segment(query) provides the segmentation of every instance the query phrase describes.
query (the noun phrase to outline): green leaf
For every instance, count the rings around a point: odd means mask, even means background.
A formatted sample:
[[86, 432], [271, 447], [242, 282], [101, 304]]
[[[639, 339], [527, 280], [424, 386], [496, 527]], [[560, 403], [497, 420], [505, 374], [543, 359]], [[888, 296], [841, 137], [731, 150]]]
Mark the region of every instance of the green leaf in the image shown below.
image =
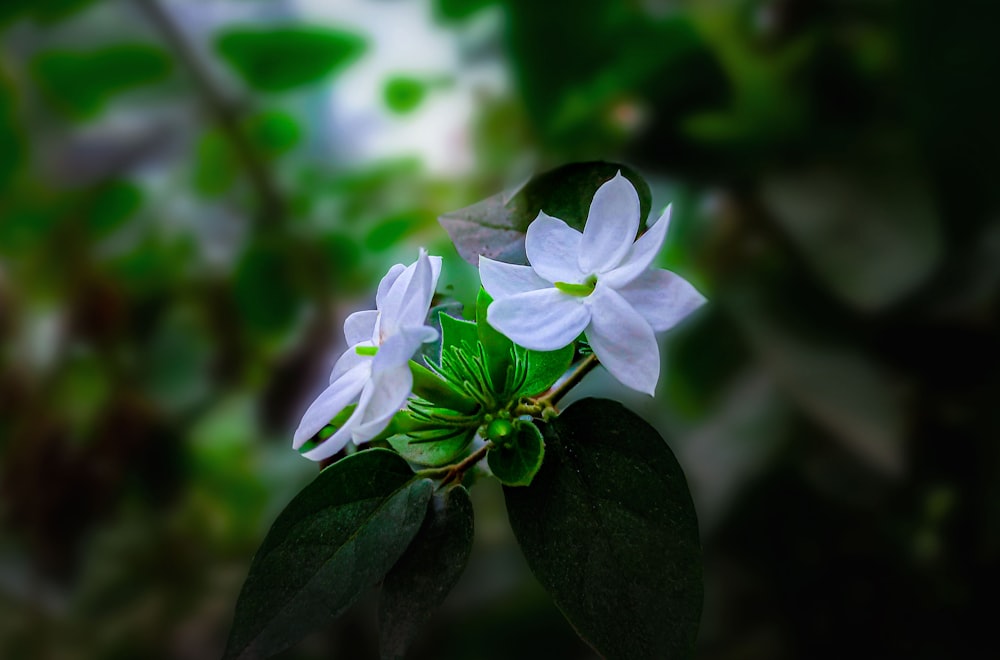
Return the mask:
[[96, 191], [91, 203], [87, 217], [87, 223], [92, 234], [98, 237], [105, 237], [126, 222], [138, 211], [142, 204], [143, 196], [142, 191], [136, 184], [125, 181], [113, 181], [106, 184]]
[[302, 302], [291, 272], [292, 260], [281, 246], [264, 241], [258, 241], [249, 247], [238, 264], [234, 284], [234, 291], [237, 307], [250, 327], [263, 334], [277, 334], [288, 328], [294, 320]]
[[479, 340], [479, 335], [476, 323], [445, 314], [439, 314], [442, 338], [442, 348], [455, 346], [467, 351], [474, 353]]
[[[511, 424], [502, 420], [495, 420], [488, 429], [487, 435], [497, 445], [489, 451], [487, 458], [488, 464], [494, 476], [506, 486], [529, 486], [542, 465], [545, 451], [545, 445], [541, 433], [533, 423], [516, 420]], [[491, 431], [497, 422], [503, 422], [512, 427], [510, 434], [499, 434]]]
[[665, 442], [653, 428], [618, 403], [600, 399], [585, 399], [571, 406], [551, 424], [542, 426], [546, 444], [546, 461], [528, 488], [504, 488], [510, 523], [532, 571], [583, 639], [608, 659], [663, 658], [690, 658], [697, 631], [702, 602], [701, 553], [696, 516], [683, 472]]
[[123, 43], [88, 52], [68, 50], [48, 50], [35, 55], [31, 62], [31, 73], [44, 94], [58, 109], [73, 119], [90, 119], [100, 114], [111, 96], [147, 84], [165, 79], [171, 70], [171, 58], [157, 47], [139, 43]]
[[415, 78], [402, 76], [394, 76], [387, 81], [384, 90], [384, 101], [389, 109], [398, 114], [406, 114], [415, 110], [421, 103], [427, 94], [428, 86], [425, 82]]
[[528, 350], [524, 351], [528, 365], [527, 378], [524, 383], [519, 389], [517, 395], [528, 396], [539, 394], [545, 391], [550, 387], [570, 368], [575, 352], [574, 343], [556, 351], [545, 352]]
[[492, 385], [495, 392], [502, 392], [506, 384], [508, 371], [513, 365], [514, 343], [490, 325], [487, 320], [487, 310], [492, 299], [484, 289], [480, 289], [476, 304], [476, 322], [478, 339], [485, 351], [487, 360], [487, 366]]
[[242, 78], [248, 86], [262, 92], [281, 92], [317, 82], [343, 68], [359, 57], [365, 48], [365, 39], [353, 33], [323, 28], [302, 26], [273, 29], [249, 27], [227, 29], [217, 37], [216, 48], [220, 55]]
[[379, 598], [380, 642], [381, 657], [385, 660], [403, 658], [407, 647], [418, 635], [436, 609], [455, 585], [463, 572], [472, 548], [474, 525], [474, 513], [469, 493], [464, 487], [457, 485], [444, 492], [435, 493], [428, 506], [427, 516], [420, 530], [402, 557], [385, 578]]
[[282, 111], [272, 110], [256, 114], [248, 118], [245, 123], [248, 136], [261, 153], [269, 157], [276, 157], [291, 151], [302, 141], [302, 128], [298, 120], [292, 115]]
[[649, 214], [652, 202], [650, 188], [639, 174], [627, 166], [609, 162], [587, 162], [566, 165], [535, 177], [510, 199], [503, 194], [498, 194], [474, 205], [444, 215], [438, 220], [448, 233], [462, 258], [476, 266], [480, 255], [508, 263], [523, 264], [527, 263], [524, 245], [525, 231], [541, 210], [568, 223], [572, 227], [583, 230], [590, 204], [597, 189], [619, 171], [636, 187], [640, 200], [641, 215], [644, 220]]
[[237, 179], [238, 163], [227, 140], [218, 129], [209, 129], [197, 141], [195, 147], [194, 166], [192, 170], [192, 186], [197, 194], [208, 199], [220, 196], [230, 189]]
[[422, 523], [433, 488], [431, 480], [416, 479], [404, 460], [386, 449], [365, 450], [334, 463], [301, 491], [278, 517], [255, 556], [238, 601], [225, 658], [262, 658], [278, 653], [341, 614], [370, 587], [383, 578], [407, 548]]
[[389, 437], [388, 441], [391, 447], [409, 462], [419, 465], [430, 467], [446, 466], [464, 453], [475, 435], [476, 427], [470, 428], [441, 428], [430, 432], [412, 435], [400, 434]]

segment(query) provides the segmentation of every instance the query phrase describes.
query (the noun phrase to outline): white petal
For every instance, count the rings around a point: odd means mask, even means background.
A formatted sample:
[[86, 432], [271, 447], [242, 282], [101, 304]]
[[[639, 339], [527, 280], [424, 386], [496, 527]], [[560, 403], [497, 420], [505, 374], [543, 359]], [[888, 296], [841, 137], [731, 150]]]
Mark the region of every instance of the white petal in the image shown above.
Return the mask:
[[[345, 422], [335, 433], [311, 450], [302, 453], [302, 456], [314, 461], [321, 461], [331, 457], [343, 449], [352, 438], [352, 431], [356, 427], [364, 412], [364, 408], [359, 400], [358, 406]], [[371, 387], [369, 380], [365, 387]]]
[[619, 289], [639, 276], [650, 267], [661, 248], [667, 233], [669, 226], [671, 211], [670, 205], [661, 216], [631, 247], [619, 266], [602, 275], [601, 279], [612, 288]]
[[618, 291], [632, 307], [636, 309], [657, 332], [668, 330], [682, 320], [705, 302], [705, 297], [696, 290], [691, 284], [675, 273], [660, 268], [647, 271]]
[[398, 329], [397, 333], [387, 338], [380, 346], [372, 362], [372, 370], [373, 374], [383, 373], [407, 364], [419, 348], [422, 343], [435, 340], [438, 336], [438, 331], [429, 326], [417, 326], [415, 327], [402, 327]]
[[658, 379], [660, 362], [658, 347], [652, 327], [624, 298], [612, 289], [599, 284], [593, 294], [586, 299], [591, 309], [591, 321], [586, 330], [586, 335], [595, 354], [611, 375], [627, 386], [653, 396]]
[[619, 265], [634, 242], [640, 221], [640, 204], [638, 195], [634, 187], [619, 171], [614, 178], [603, 184], [596, 192], [590, 207], [581, 243], [578, 264], [580, 269], [586, 273], [598, 273], [605, 272]]
[[533, 350], [546, 351], [556, 350], [568, 345], [584, 330], [590, 320], [590, 313], [582, 298], [564, 294], [553, 287], [519, 294], [494, 301], [488, 309], [487, 320], [496, 329], [517, 344]]
[[403, 264], [394, 264], [389, 270], [379, 283], [376, 296], [376, 305], [379, 310], [383, 308], [385, 298], [392, 286], [401, 274], [407, 269]]
[[293, 437], [293, 448], [297, 449], [311, 438], [345, 408], [357, 399], [364, 385], [368, 382], [370, 373], [368, 369], [363, 367], [358, 367], [348, 371], [328, 386], [307, 409]]
[[549, 282], [557, 282], [582, 283], [589, 273], [584, 273], [579, 270], [578, 263], [582, 234], [569, 226], [563, 221], [540, 212], [534, 221], [528, 225], [525, 242], [525, 248], [529, 263], [538, 275]]
[[376, 322], [378, 318], [378, 311], [374, 310], [366, 310], [353, 313], [346, 318], [344, 325], [344, 330], [346, 341], [350, 347], [365, 341], [372, 341]]
[[479, 261], [480, 276], [483, 287], [492, 298], [498, 299], [542, 288], [550, 288], [552, 284], [538, 276], [532, 267], [528, 266], [515, 265], [496, 261], [480, 256]]
[[371, 347], [375, 345], [370, 341], [364, 341], [349, 347], [343, 352], [336, 362], [330, 374], [330, 382], [331, 384], [346, 372], [362, 365], [369, 369], [371, 368], [372, 357], [368, 355], [359, 355], [357, 351], [357, 347]]
[[[421, 250], [417, 261], [406, 268], [393, 283], [383, 300], [379, 310], [382, 315], [379, 326], [379, 331], [383, 339], [397, 332], [401, 325], [424, 325], [436, 284], [435, 266], [424, 250]], [[435, 258], [437, 265], [437, 274], [440, 275], [440, 258]]]
[[412, 389], [412, 373], [408, 366], [401, 366], [391, 371], [380, 374], [374, 379], [363, 395], [370, 393], [364, 412], [359, 424], [353, 427], [352, 438], [356, 444], [367, 442], [375, 437], [385, 429], [392, 417], [404, 407]]

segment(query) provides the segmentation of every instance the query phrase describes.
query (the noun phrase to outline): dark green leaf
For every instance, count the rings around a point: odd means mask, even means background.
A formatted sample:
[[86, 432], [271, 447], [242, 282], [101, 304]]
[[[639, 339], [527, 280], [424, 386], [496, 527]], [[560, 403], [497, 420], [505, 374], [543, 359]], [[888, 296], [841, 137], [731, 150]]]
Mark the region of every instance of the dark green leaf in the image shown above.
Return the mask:
[[556, 351], [544, 352], [528, 350], [524, 352], [528, 367], [527, 378], [525, 382], [519, 389], [518, 394], [525, 396], [535, 395], [544, 392], [570, 368], [575, 352], [575, 344], [571, 344]]
[[342, 613], [367, 589], [382, 579], [406, 549], [421, 525], [433, 487], [432, 481], [415, 478], [404, 460], [388, 450], [373, 449], [363, 451], [334, 463], [301, 491], [278, 517], [255, 556], [238, 601], [225, 658], [262, 658], [278, 653]]
[[465, 568], [472, 547], [474, 524], [474, 512], [468, 491], [459, 485], [435, 494], [429, 503], [427, 515], [420, 530], [402, 557], [385, 578], [380, 595], [379, 608], [381, 658], [385, 660], [403, 658], [407, 647], [418, 635], [429, 619], [434, 609], [438, 607], [457, 582]]
[[682, 470], [662, 438], [652, 427], [616, 402], [587, 398], [571, 406], [553, 422], [543, 427], [546, 445], [545, 464], [527, 488], [504, 488], [510, 522], [532, 571], [582, 637], [604, 656], [611, 659], [664, 658], [678, 659], [691, 657], [702, 605], [701, 554], [696, 516]]
[[143, 197], [141, 189], [135, 184], [124, 181], [114, 181], [106, 184], [97, 191], [90, 207], [87, 219], [87, 223], [93, 235], [99, 237], [105, 236], [119, 227], [138, 211], [141, 206]]
[[384, 91], [384, 99], [387, 107], [395, 113], [404, 114], [411, 112], [417, 108], [426, 96], [428, 84], [418, 79], [401, 76], [397, 76], [389, 79], [386, 83]]
[[234, 286], [237, 306], [246, 321], [254, 330], [265, 334], [280, 333], [291, 325], [300, 307], [301, 300], [291, 274], [292, 260], [279, 246], [262, 241], [251, 246], [243, 256], [237, 268]]
[[0, 74], [0, 190], [4, 189], [14, 177], [22, 163], [26, 154], [25, 143], [17, 112], [17, 97], [13, 86], [5, 75]]
[[352, 62], [365, 50], [364, 38], [350, 32], [314, 27], [288, 27], [276, 29], [245, 27], [228, 29], [217, 37], [216, 47], [221, 56], [243, 79], [251, 88], [266, 92], [280, 92], [317, 82]]
[[36, 54], [31, 63], [32, 75], [48, 99], [65, 114], [77, 119], [89, 119], [99, 114], [111, 96], [137, 87], [164, 79], [171, 70], [171, 59], [161, 49], [141, 43], [126, 43], [106, 47], [93, 51], [50, 50]]
[[448, 465], [464, 453], [474, 437], [476, 429], [472, 428], [442, 428], [432, 432], [423, 433], [412, 435], [400, 434], [389, 437], [388, 441], [392, 448], [408, 461], [422, 466], [437, 467]]
[[302, 127], [296, 118], [291, 114], [280, 111], [266, 111], [254, 115], [246, 120], [246, 130], [251, 140], [264, 155], [271, 157], [279, 156], [291, 150], [302, 141]]
[[543, 463], [545, 448], [541, 432], [532, 422], [515, 421], [512, 426], [512, 431], [507, 437], [499, 438], [490, 433], [490, 438], [497, 445], [488, 452], [488, 464], [495, 477], [507, 486], [526, 486], [530, 484]]
[[195, 148], [194, 166], [192, 172], [192, 183], [195, 191], [200, 195], [206, 198], [212, 198], [217, 197], [228, 191], [237, 179], [238, 163], [227, 140], [220, 131], [213, 129], [205, 132], [197, 141]]
[[461, 256], [471, 264], [478, 265], [479, 255], [511, 263], [526, 264], [524, 237], [528, 226], [542, 209], [548, 214], [563, 220], [576, 229], [583, 229], [594, 193], [604, 183], [614, 177], [619, 170], [636, 187], [640, 200], [641, 215], [644, 220], [651, 209], [651, 193], [649, 187], [639, 174], [625, 165], [603, 162], [588, 162], [566, 165], [535, 177], [508, 201], [504, 195], [496, 195], [475, 205], [443, 215], [439, 220], [448, 233]]

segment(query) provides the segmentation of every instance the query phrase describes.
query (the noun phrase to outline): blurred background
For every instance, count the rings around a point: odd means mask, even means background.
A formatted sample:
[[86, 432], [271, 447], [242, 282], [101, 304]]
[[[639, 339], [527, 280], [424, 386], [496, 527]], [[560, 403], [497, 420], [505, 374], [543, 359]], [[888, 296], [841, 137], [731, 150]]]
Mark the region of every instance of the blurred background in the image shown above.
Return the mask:
[[[343, 316], [371, 305], [375, 284], [391, 263], [413, 260], [420, 245], [447, 259], [440, 290], [469, 304], [478, 286], [474, 270], [458, 258], [435, 218], [565, 162], [599, 159], [629, 163], [651, 181], [655, 210], [674, 202], [674, 221], [661, 262], [699, 285], [712, 303], [665, 337], [663, 375], [656, 400], [634, 396], [597, 371], [578, 392], [623, 399], [664, 433], [685, 469], [698, 507], [706, 556], [706, 599], [697, 657], [705, 659], [963, 657], [992, 646], [993, 603], [1000, 584], [1000, 56], [996, 2], [911, 0], [274, 0], [2, 0], [0, 21], [0, 658], [218, 658], [250, 558], [275, 515], [318, 469], [290, 449], [291, 433], [341, 349]], [[475, 489], [478, 540], [466, 574], [411, 655], [430, 659], [593, 658], [530, 576], [508, 528], [498, 486], [483, 482]], [[340, 621], [283, 658], [377, 658], [374, 601], [368, 598]]]

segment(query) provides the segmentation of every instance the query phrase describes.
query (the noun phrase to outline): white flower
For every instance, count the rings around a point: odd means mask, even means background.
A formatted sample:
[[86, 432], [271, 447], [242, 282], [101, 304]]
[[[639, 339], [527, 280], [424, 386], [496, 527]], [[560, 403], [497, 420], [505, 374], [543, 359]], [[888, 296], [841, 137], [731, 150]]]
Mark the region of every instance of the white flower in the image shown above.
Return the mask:
[[488, 310], [487, 321], [514, 342], [532, 350], [549, 351], [566, 346], [584, 332], [596, 356], [613, 376], [629, 387], [653, 395], [659, 375], [659, 354], [654, 332], [669, 329], [706, 301], [686, 280], [669, 271], [650, 267], [664, 240], [669, 222], [670, 208], [636, 241], [640, 220], [640, 201], [632, 184], [619, 173], [594, 193], [583, 234], [542, 211], [527, 229], [526, 250], [530, 266], [511, 265], [481, 257], [479, 263], [482, 285], [494, 299]]
[[356, 312], [345, 320], [344, 331], [349, 346], [333, 367], [329, 386], [307, 409], [294, 435], [293, 448], [298, 449], [326, 425], [339, 413], [352, 404], [356, 407], [342, 426], [315, 448], [302, 455], [317, 461], [328, 458], [342, 449], [351, 440], [357, 444], [368, 442], [384, 430], [394, 415], [403, 408], [411, 392], [413, 378], [408, 363], [422, 342], [435, 341], [438, 335], [437, 330], [425, 325], [431, 301], [441, 269], [441, 257], [429, 257], [422, 249], [418, 260], [409, 266], [395, 264], [380, 282], [376, 297], [376, 310]]

